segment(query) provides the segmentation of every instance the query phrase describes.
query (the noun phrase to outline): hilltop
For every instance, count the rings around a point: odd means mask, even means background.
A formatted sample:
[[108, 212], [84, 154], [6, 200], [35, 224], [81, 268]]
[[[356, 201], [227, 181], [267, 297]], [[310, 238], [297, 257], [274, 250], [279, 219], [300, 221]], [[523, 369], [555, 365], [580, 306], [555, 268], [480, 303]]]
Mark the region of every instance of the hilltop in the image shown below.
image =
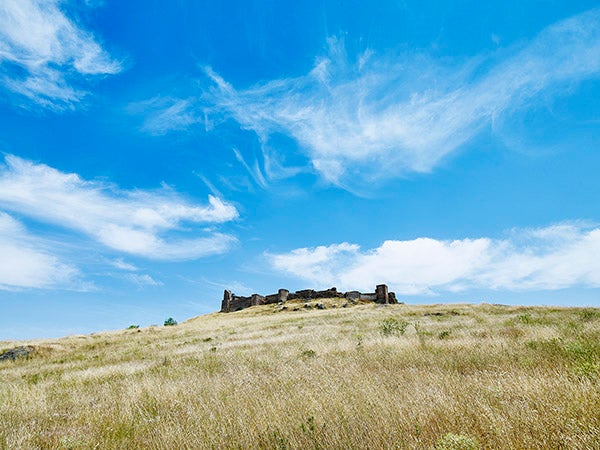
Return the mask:
[[[0, 448], [132, 448], [223, 448], [323, 448], [405, 448], [472, 449], [554, 448], [597, 449], [600, 430], [600, 310], [587, 308], [512, 307], [497, 305], [381, 305], [367, 302], [341, 308], [339, 299], [314, 299], [306, 309], [301, 301], [297, 310], [276, 305], [253, 306], [238, 312], [206, 314], [172, 327], [153, 327], [29, 342], [0, 342], [0, 352], [20, 344], [36, 349], [26, 357], [0, 363]], [[313, 306], [323, 302], [324, 310]]]

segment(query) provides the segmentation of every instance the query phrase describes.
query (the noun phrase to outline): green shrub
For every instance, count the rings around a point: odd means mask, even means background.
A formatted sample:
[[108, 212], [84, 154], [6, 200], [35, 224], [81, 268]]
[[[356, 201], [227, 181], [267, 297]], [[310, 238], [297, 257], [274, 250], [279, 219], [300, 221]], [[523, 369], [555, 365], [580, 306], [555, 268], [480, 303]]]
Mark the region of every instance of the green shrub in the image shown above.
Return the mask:
[[517, 316], [517, 320], [524, 324], [532, 324], [534, 323], [534, 319], [532, 318], [531, 314], [527, 313], [520, 315]]
[[578, 378], [582, 379], [587, 378], [593, 380], [600, 374], [600, 364], [598, 364], [586, 361], [584, 361], [575, 364], [571, 370], [573, 374], [575, 374]]
[[178, 324], [178, 322], [174, 319], [171, 317], [165, 320], [164, 325], [165, 326], [174, 326]]
[[438, 440], [434, 448], [436, 450], [479, 450], [479, 445], [478, 441], [474, 438], [468, 436], [450, 433], [447, 433]]
[[310, 349], [305, 349], [307, 350], [302, 351], [302, 356], [308, 358], [312, 358], [316, 356], [316, 352], [314, 350]]
[[126, 328], [128, 329], [139, 329], [140, 327], [140, 325], [130, 325], [130, 326]]
[[449, 338], [451, 333], [449, 330], [443, 330], [445, 331], [441, 331], [438, 335], [438, 339], [442, 340], [445, 339]]
[[403, 321], [399, 321], [392, 317], [385, 319], [381, 322], [380, 326], [380, 330], [383, 335], [386, 336], [394, 335], [398, 334], [403, 335], [405, 332], [408, 325], [408, 322]]
[[301, 430], [305, 433], [310, 432], [308, 431], [313, 432], [315, 429], [315, 420], [314, 416], [312, 416], [307, 419], [306, 424], [305, 423], [301, 423]]
[[579, 315], [582, 321], [591, 321], [600, 318], [600, 311], [593, 309], [582, 309], [579, 313]]
[[411, 323], [414, 328], [420, 344], [421, 346], [425, 346], [425, 337], [430, 335], [431, 337], [432, 333], [425, 330], [422, 325], [420, 321], [415, 321], [417, 322]]

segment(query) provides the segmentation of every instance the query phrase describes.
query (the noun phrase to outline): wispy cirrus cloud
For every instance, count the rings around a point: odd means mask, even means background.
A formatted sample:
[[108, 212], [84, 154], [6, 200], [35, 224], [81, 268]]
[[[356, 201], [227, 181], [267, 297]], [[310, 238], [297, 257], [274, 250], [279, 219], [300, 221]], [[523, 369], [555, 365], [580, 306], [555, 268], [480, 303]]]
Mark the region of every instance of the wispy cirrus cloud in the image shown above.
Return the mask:
[[125, 275], [125, 279], [135, 284], [139, 287], [143, 287], [148, 286], [153, 287], [157, 286], [161, 286], [164, 284], [161, 282], [156, 280], [147, 274], [130, 274]]
[[38, 105], [49, 109], [58, 110], [73, 108], [88, 92], [80, 86], [90, 76], [117, 74], [122, 70], [122, 65], [108, 54], [102, 47], [92, 33], [83, 29], [75, 22], [67, 17], [60, 7], [62, 2], [58, 0], [6, 0], [0, 3], [0, 65], [4, 73], [1, 82], [10, 91], [24, 96]]
[[111, 266], [123, 271], [130, 272], [134, 272], [139, 270], [140, 269], [136, 266], [132, 264], [127, 262], [120, 258], [117, 258], [119, 259], [108, 261]]
[[57, 288], [77, 290], [86, 290], [88, 286], [81, 282], [80, 273], [78, 269], [50, 251], [43, 241], [29, 233], [22, 223], [9, 215], [0, 211], [0, 290], [27, 288]]
[[[0, 167], [0, 207], [39, 221], [83, 233], [105, 246], [118, 251], [157, 260], [185, 260], [226, 252], [236, 241], [235, 237], [211, 229], [206, 230], [196, 227], [183, 230], [183, 226], [194, 224], [214, 225], [230, 221], [237, 217], [238, 213], [235, 207], [213, 196], [209, 196], [207, 205], [199, 205], [188, 202], [171, 189], [165, 188], [155, 191], [123, 190], [113, 185], [97, 181], [87, 181], [75, 174], [62, 172], [43, 164], [37, 164], [9, 154], [5, 159], [5, 165]], [[178, 232], [193, 236], [188, 238], [173, 238], [171, 232]]]
[[[319, 174], [331, 183], [346, 187], [355, 176], [371, 182], [412, 172], [429, 172], [458, 150], [498, 117], [534, 105], [539, 95], [554, 96], [567, 92], [576, 82], [600, 76], [600, 9], [594, 9], [547, 27], [528, 43], [505, 51], [503, 59], [478, 56], [465, 63], [444, 63], [422, 54], [382, 55], [368, 50], [352, 62], [346, 53], [343, 40], [329, 39], [329, 54], [318, 59], [310, 72], [299, 77], [279, 79], [238, 90], [209, 67], [205, 72], [212, 83], [196, 103], [196, 110], [205, 112], [217, 124], [226, 118], [233, 118], [244, 128], [255, 132], [264, 146], [275, 133], [282, 133], [294, 139]], [[387, 170], [372, 170], [379, 165]]]
[[490, 289], [514, 291], [533, 290], [553, 290], [579, 286], [600, 287], [600, 262], [597, 257], [600, 251], [600, 228], [588, 227], [578, 224], [559, 224], [540, 229], [526, 230], [513, 230], [507, 239], [478, 238], [474, 239], [444, 240], [425, 238], [404, 241], [390, 240], [383, 242], [380, 247], [362, 251], [358, 245], [345, 243], [311, 248], [300, 248], [285, 254], [266, 254], [274, 269], [314, 283], [316, 287], [334, 285], [344, 289], [372, 290], [375, 285], [383, 282], [388, 284], [400, 294], [413, 295], [463, 291], [469, 289]]
[[126, 262], [121, 258], [113, 260], [108, 260], [107, 262], [110, 266], [119, 270], [118, 274], [112, 276], [126, 280], [136, 285], [140, 288], [150, 286], [150, 287], [161, 286], [163, 285], [163, 283], [154, 279], [151, 275], [140, 272], [140, 268], [133, 264]]
[[203, 121], [197, 114], [193, 99], [185, 99], [170, 97], [162, 97], [158, 96], [151, 99], [130, 104], [127, 109], [130, 113], [138, 115], [144, 115], [145, 117], [141, 130], [155, 136], [160, 136], [165, 135], [171, 132], [184, 130], [195, 124], [199, 123]]

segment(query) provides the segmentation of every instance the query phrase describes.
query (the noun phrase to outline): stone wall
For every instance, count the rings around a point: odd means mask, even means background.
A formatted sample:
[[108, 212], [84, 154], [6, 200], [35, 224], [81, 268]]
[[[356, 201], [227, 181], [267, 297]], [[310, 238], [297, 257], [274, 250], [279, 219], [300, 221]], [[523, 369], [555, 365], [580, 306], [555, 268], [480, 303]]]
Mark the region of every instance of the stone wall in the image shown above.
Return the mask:
[[229, 290], [225, 290], [224, 293], [221, 310], [223, 312], [231, 312], [241, 310], [252, 306], [252, 297], [248, 297], [238, 296], [234, 294]]
[[253, 294], [248, 297], [234, 295], [230, 290], [225, 290], [222, 302], [221, 312], [229, 312], [238, 311], [253, 306], [268, 304], [273, 304], [284, 303], [289, 300], [308, 300], [322, 298], [344, 298], [356, 301], [356, 300], [373, 301], [382, 304], [394, 304], [398, 303], [394, 292], [389, 292], [386, 284], [376, 286], [376, 293], [361, 293], [358, 291], [349, 291], [345, 293], [338, 292], [337, 288], [333, 287], [327, 290], [317, 291], [311, 289], [301, 290], [291, 293], [286, 289], [279, 289], [278, 293], [264, 296], [257, 294]]
[[310, 289], [297, 291], [294, 293], [290, 293], [287, 298], [288, 300], [301, 299], [306, 300], [320, 298], [341, 298], [345, 295], [343, 293], [339, 293], [335, 287], [325, 290], [321, 291], [317, 291]]

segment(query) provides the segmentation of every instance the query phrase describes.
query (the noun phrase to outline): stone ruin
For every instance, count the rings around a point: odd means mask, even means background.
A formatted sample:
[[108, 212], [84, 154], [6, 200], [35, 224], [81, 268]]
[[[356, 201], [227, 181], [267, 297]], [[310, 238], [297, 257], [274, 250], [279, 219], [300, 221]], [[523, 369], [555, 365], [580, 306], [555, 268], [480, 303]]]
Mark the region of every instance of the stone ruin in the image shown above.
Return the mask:
[[282, 304], [290, 300], [308, 300], [322, 298], [343, 298], [353, 301], [372, 301], [381, 304], [398, 304], [394, 291], [390, 293], [386, 284], [377, 285], [374, 293], [362, 293], [358, 291], [338, 292], [335, 287], [321, 291], [316, 291], [311, 289], [301, 290], [291, 293], [286, 289], [279, 289], [277, 293], [265, 296], [258, 294], [253, 294], [248, 297], [234, 295], [230, 290], [225, 290], [222, 302], [221, 312], [231, 312], [238, 311], [253, 306], [272, 304]]

